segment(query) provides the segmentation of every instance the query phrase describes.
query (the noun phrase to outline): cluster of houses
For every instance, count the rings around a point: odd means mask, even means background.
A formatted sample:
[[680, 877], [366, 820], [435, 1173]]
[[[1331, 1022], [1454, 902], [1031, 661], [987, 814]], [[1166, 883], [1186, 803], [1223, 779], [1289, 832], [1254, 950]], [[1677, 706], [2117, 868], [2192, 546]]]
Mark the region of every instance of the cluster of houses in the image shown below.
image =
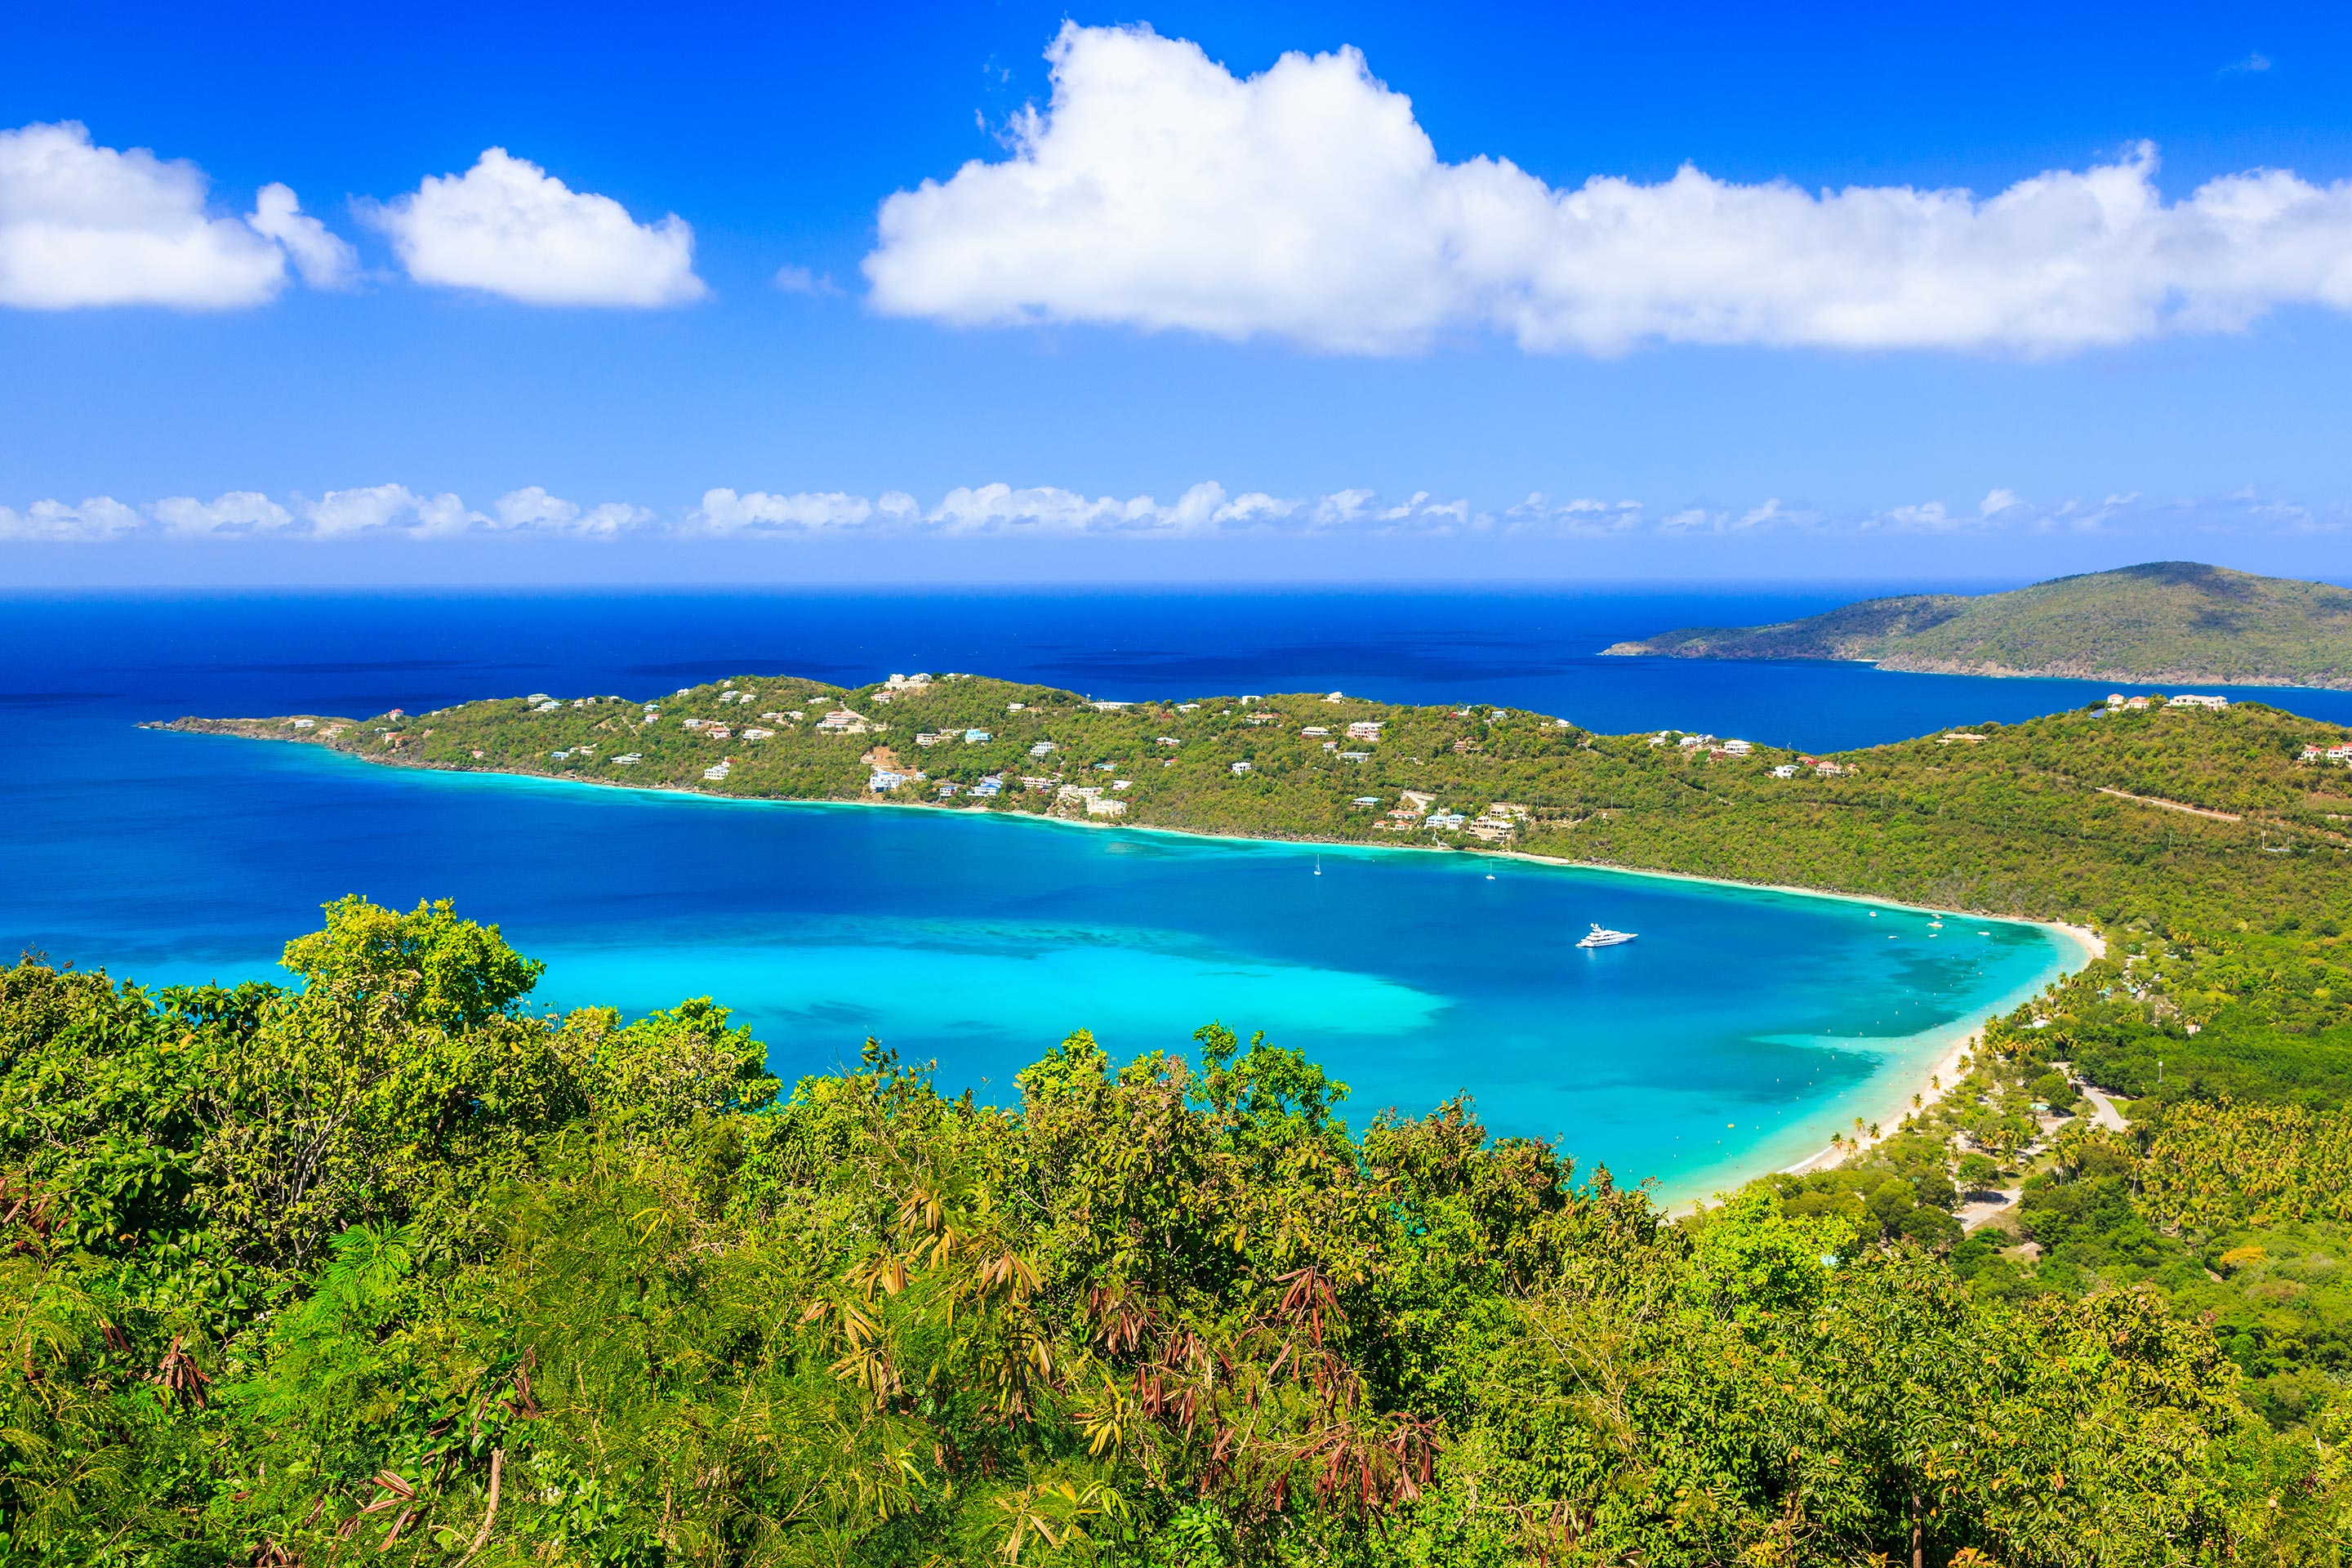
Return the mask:
[[862, 734], [887, 730], [887, 725], [873, 723], [856, 712], [844, 707], [835, 709], [825, 713], [816, 725], [817, 732], [832, 734]]
[[2300, 753], [2300, 760], [2308, 763], [2322, 763], [2352, 767], [2352, 742], [2340, 742], [2336, 744], [2315, 743], [2305, 745]]
[[2105, 700], [2105, 711], [2146, 711], [2160, 700], [2164, 707], [2174, 709], [2196, 709], [2224, 710], [2230, 705], [2226, 696], [2184, 693], [2159, 700], [2144, 695], [2126, 696], [2121, 693], [2110, 693]]
[[[1410, 790], [1400, 792], [1398, 805], [1385, 814], [1386, 820], [1374, 825], [1377, 831], [1409, 833], [1418, 831], [1465, 831], [1484, 842], [1496, 843], [1508, 841], [1528, 819], [1530, 814], [1525, 805], [1504, 802], [1493, 803], [1475, 819], [1462, 811], [1450, 811], [1437, 805], [1435, 796], [1429, 793]], [[1357, 809], [1370, 809], [1379, 806], [1380, 796], [1357, 796], [1352, 803]]]

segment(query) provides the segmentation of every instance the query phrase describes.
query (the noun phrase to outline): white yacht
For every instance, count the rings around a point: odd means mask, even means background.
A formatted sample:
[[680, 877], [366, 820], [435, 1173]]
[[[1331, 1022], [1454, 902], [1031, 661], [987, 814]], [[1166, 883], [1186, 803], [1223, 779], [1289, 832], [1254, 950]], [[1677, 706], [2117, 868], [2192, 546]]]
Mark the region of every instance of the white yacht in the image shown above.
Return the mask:
[[1580, 948], [1598, 948], [1621, 944], [1635, 941], [1637, 933], [1617, 931], [1603, 927], [1596, 922], [1591, 925], [1589, 933], [1575, 945]]

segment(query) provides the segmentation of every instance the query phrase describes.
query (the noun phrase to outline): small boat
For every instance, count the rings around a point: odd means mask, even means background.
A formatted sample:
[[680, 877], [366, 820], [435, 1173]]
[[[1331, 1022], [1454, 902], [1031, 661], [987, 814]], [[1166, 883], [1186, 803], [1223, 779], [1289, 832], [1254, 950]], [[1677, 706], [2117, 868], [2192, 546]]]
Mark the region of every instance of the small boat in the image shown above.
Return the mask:
[[1635, 941], [1637, 933], [1612, 930], [1595, 922], [1591, 927], [1589, 933], [1575, 945], [1582, 950], [1617, 945]]
[[1319, 876], [1323, 874], [1318, 855], [1314, 868], [1314, 874]]

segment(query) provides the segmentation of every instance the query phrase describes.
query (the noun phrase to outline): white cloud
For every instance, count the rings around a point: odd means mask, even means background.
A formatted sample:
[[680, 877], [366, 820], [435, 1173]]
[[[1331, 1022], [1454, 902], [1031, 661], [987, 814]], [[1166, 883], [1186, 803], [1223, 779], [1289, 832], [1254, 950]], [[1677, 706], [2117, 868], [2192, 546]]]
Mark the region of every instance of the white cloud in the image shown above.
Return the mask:
[[151, 511], [169, 532], [186, 535], [236, 534], [275, 531], [288, 528], [294, 521], [291, 512], [262, 493], [251, 491], [231, 491], [208, 503], [188, 497], [168, 498], [154, 504]]
[[779, 268], [773, 279], [775, 286], [785, 292], [816, 295], [837, 295], [842, 291], [829, 274], [819, 274], [807, 268], [795, 265], [787, 265]]
[[385, 232], [411, 279], [427, 284], [478, 289], [533, 305], [656, 307], [698, 300], [708, 289], [692, 269], [691, 227], [674, 213], [651, 225], [637, 225], [619, 203], [606, 196], [574, 191], [534, 164], [493, 146], [463, 175], [426, 176], [416, 192], [364, 210], [365, 220]]
[[501, 530], [553, 531], [604, 538], [654, 523], [657, 516], [647, 509], [625, 503], [609, 502], [584, 510], [578, 503], [552, 496], [543, 487], [530, 486], [501, 496], [493, 505], [497, 526]]
[[2268, 72], [2272, 68], [2273, 62], [2257, 50], [2242, 58], [2221, 68], [2223, 74], [2252, 73]]
[[1358, 51], [1285, 56], [1262, 75], [1239, 79], [1193, 45], [1135, 28], [1064, 27], [1050, 47], [1053, 99], [1008, 126], [1009, 154], [887, 198], [878, 212], [879, 243], [864, 263], [877, 309], [970, 325], [1076, 321], [1192, 331], [1236, 340], [1268, 333], [1333, 352], [1409, 353], [1449, 330], [1498, 330], [1529, 350], [1615, 353], [1651, 342], [2059, 353], [2173, 331], [2238, 329], [2281, 304], [2352, 309], [2352, 183], [2317, 185], [2279, 170], [2224, 176], [2168, 205], [2155, 186], [2156, 152], [2145, 143], [2088, 170], [2044, 172], [1987, 198], [1965, 190], [1880, 186], [1811, 193], [1786, 182], [1733, 184], [1688, 167], [1658, 184], [1601, 175], [1557, 190], [1500, 158], [1441, 163], [1406, 99], [1375, 79]]
[[293, 497], [293, 511], [308, 522], [312, 537], [323, 539], [390, 531], [425, 537], [456, 534], [492, 521], [479, 513], [468, 510], [455, 494], [425, 497], [397, 483], [329, 491], [314, 501]]
[[0, 540], [52, 542], [95, 542], [112, 539], [135, 531], [141, 523], [137, 511], [106, 496], [87, 499], [77, 508], [50, 499], [33, 503], [22, 512], [0, 505]]
[[866, 499], [838, 492], [777, 495], [756, 491], [741, 495], [730, 489], [714, 489], [704, 493], [698, 518], [705, 530], [720, 533], [816, 532], [855, 529], [873, 516], [876, 509]]
[[302, 214], [295, 193], [284, 184], [273, 183], [258, 191], [255, 211], [246, 221], [255, 231], [282, 245], [309, 287], [329, 289], [348, 286], [356, 269], [356, 254], [349, 244], [328, 231], [319, 220]]
[[145, 149], [117, 150], [96, 145], [79, 122], [58, 122], [0, 132], [0, 305], [41, 310], [153, 304], [193, 310], [255, 306], [273, 299], [284, 287], [289, 253], [309, 283], [339, 283], [350, 271], [350, 248], [300, 212], [292, 190], [280, 184], [263, 187], [254, 214], [241, 222], [208, 208], [206, 176], [190, 162], [161, 160]]

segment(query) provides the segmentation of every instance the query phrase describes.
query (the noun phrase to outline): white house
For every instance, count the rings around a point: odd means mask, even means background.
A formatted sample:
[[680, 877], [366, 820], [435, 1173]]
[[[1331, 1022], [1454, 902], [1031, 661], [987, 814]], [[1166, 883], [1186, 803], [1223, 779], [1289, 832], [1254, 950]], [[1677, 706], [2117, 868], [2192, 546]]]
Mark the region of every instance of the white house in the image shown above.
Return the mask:
[[2167, 705], [2172, 708], [2225, 709], [2229, 700], [2225, 696], [2189, 694], [2179, 694], [2170, 698]]

